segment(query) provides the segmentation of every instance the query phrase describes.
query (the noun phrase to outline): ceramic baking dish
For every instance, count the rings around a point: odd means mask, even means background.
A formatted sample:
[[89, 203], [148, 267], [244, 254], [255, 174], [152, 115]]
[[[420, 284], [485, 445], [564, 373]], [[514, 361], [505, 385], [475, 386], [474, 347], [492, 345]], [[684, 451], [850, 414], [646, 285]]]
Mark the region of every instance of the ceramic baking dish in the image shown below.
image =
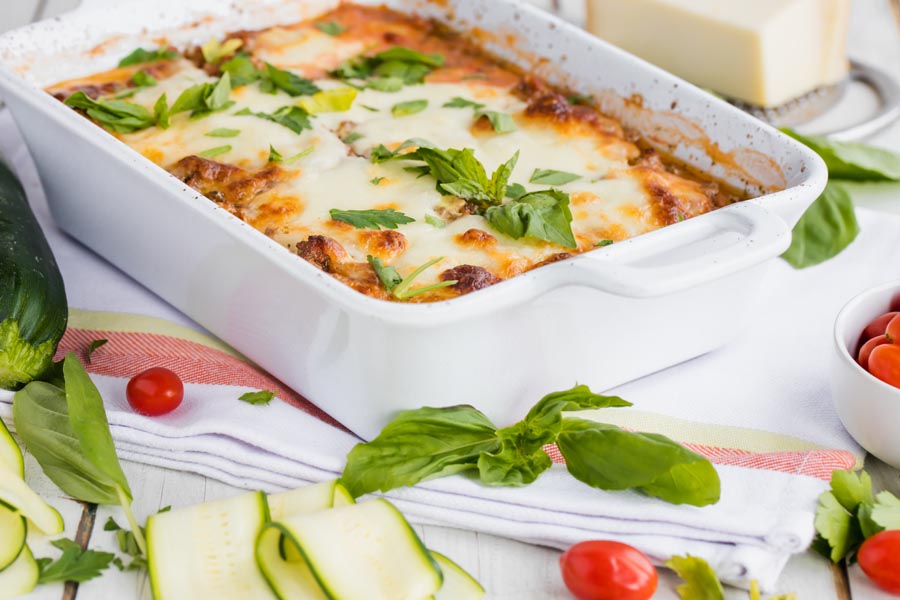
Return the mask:
[[157, 1], [88, 0], [77, 12], [0, 36], [0, 94], [12, 111], [35, 158], [58, 225], [284, 381], [361, 436], [370, 438], [398, 409], [471, 403], [502, 424], [512, 420], [544, 393], [581, 382], [601, 391], [700, 355], [728, 342], [752, 307], [770, 261], [789, 247], [791, 227], [822, 190], [827, 176], [823, 162], [803, 146], [698, 89], [531, 6], [509, 0], [395, 0], [388, 6], [442, 20], [455, 29], [473, 32], [490, 51], [556, 83], [594, 94], [605, 110], [683, 160], [761, 197], [524, 274], [482, 291], [441, 303], [408, 306], [372, 299], [344, 286], [229, 214], [40, 90], [43, 85], [108, 68], [137, 45], [197, 43], [230, 30], [251, 29], [313, 17], [336, 5], [336, 0], [221, 0]]

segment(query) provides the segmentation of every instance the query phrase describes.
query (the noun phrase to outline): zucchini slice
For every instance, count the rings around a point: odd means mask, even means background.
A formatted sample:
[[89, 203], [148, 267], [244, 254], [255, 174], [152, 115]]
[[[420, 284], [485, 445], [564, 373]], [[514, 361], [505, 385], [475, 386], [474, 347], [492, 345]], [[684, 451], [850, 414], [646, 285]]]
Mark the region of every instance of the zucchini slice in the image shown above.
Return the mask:
[[26, 519], [15, 509], [0, 502], [0, 572], [10, 566], [19, 556], [24, 546], [27, 533], [27, 526]]
[[[431, 597], [442, 586], [442, 574], [440, 568], [401, 513], [387, 501], [380, 499], [368, 502], [305, 515], [290, 517], [266, 526], [257, 542], [257, 556], [260, 567], [273, 589], [283, 600], [308, 597], [335, 600], [420, 600]], [[305, 564], [274, 560], [281, 555], [273, 550], [279, 535], [284, 535], [286, 542], [294, 545], [305, 560]], [[317, 581], [323, 596], [303, 596], [311, 586], [310, 577]], [[293, 576], [284, 579], [285, 572]], [[303, 568], [308, 566], [309, 576]]]
[[16, 443], [2, 419], [0, 419], [0, 469], [7, 468], [17, 473], [20, 477], [24, 479], [24, 460], [20, 449]]
[[437, 552], [431, 551], [432, 556], [441, 568], [444, 575], [444, 584], [434, 596], [434, 600], [480, 600], [487, 594], [479, 582], [452, 560]]
[[255, 541], [260, 530], [269, 518], [266, 496], [263, 492], [253, 492], [228, 499], [152, 515], [147, 521], [148, 567], [154, 600], [250, 600], [265, 600], [274, 598], [269, 587], [255, 563]]
[[270, 523], [259, 535], [256, 547], [256, 560], [259, 568], [278, 600], [332, 600], [325, 593], [295, 545], [288, 539], [289, 531], [280, 523]]
[[288, 517], [315, 512], [332, 508], [354, 504], [354, 500], [347, 490], [336, 481], [307, 486], [291, 491], [268, 495], [270, 517], [271, 521], [279, 521]]
[[39, 577], [39, 571], [38, 566], [29, 548], [24, 546], [17, 559], [0, 573], [0, 598], [12, 598], [29, 593], [36, 587]]
[[15, 508], [20, 514], [28, 519], [39, 529], [48, 535], [54, 535], [62, 533], [64, 529], [64, 522], [58, 511], [48, 504], [35, 493], [16, 472], [5, 468], [0, 470], [0, 501]]

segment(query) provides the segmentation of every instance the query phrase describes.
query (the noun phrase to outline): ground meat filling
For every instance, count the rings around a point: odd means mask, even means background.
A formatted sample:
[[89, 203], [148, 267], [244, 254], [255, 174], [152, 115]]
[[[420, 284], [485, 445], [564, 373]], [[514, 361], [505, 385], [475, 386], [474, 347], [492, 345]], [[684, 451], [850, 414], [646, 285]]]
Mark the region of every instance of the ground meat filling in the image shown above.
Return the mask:
[[482, 267], [470, 265], [461, 265], [445, 271], [441, 275], [441, 281], [458, 281], [451, 287], [461, 294], [465, 294], [486, 288], [501, 282], [503, 280]]
[[168, 169], [170, 173], [208, 198], [235, 214], [239, 214], [253, 198], [266, 191], [285, 178], [286, 174], [278, 165], [270, 164], [256, 172], [251, 172], [241, 168], [194, 155], [183, 158]]

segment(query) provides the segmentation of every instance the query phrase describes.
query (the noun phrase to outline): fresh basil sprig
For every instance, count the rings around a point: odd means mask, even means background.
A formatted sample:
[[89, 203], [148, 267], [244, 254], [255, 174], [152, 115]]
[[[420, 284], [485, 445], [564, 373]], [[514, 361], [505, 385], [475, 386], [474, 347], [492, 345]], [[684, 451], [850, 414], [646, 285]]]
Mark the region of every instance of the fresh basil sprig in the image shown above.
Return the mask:
[[[62, 363], [63, 389], [50, 383], [35, 381], [15, 393], [13, 411], [16, 428], [27, 449], [39, 463], [47, 476], [67, 494], [77, 499], [98, 504], [122, 505], [133, 531], [140, 532], [131, 507], [133, 496], [117, 456], [101, 396], [76, 356], [70, 352]], [[135, 532], [136, 540], [142, 551], [146, 552], [146, 543], [140, 534]]]
[[120, 133], [130, 133], [148, 128], [157, 124], [159, 117], [144, 107], [139, 105], [119, 100], [111, 100], [105, 101], [92, 99], [82, 91], [78, 91], [67, 97], [64, 103], [69, 107], [82, 110], [92, 119], [108, 130]]
[[208, 82], [192, 86], [183, 91], [175, 101], [169, 111], [170, 116], [191, 110], [191, 118], [197, 118], [229, 108], [235, 103], [229, 99], [232, 89], [230, 75], [225, 72], [222, 77], [214, 82]]
[[161, 48], [153, 50], [149, 50], [141, 48], [137, 48], [132, 53], [121, 59], [118, 65], [120, 67], [132, 66], [132, 65], [163, 60], [170, 60], [178, 58], [180, 56], [177, 52], [165, 48]]
[[865, 182], [886, 181], [900, 181], [900, 155], [888, 150], [861, 143], [843, 142], [819, 136], [804, 136], [788, 128], [783, 131], [819, 154], [825, 162], [831, 178]]
[[371, 56], [360, 56], [347, 61], [329, 74], [335, 77], [349, 82], [360, 81], [359, 85], [383, 92], [397, 92], [405, 85], [413, 85], [423, 83], [426, 76], [434, 69], [444, 65], [445, 59], [441, 54], [425, 54], [405, 47], [398, 46]]
[[781, 256], [794, 267], [801, 268], [822, 263], [838, 255], [855, 240], [859, 232], [859, 228], [852, 199], [846, 189], [838, 183], [829, 182], [821, 196], [813, 203], [794, 228], [791, 247]]
[[484, 215], [494, 229], [514, 239], [519, 239], [525, 237], [552, 242], [568, 248], [577, 248], [577, 243], [571, 228], [572, 216], [569, 206], [569, 195], [559, 190], [552, 189], [525, 194], [500, 206], [494, 206], [487, 209]]
[[661, 435], [629, 432], [611, 425], [562, 416], [566, 412], [631, 405], [619, 397], [594, 394], [587, 386], [577, 386], [573, 389], [547, 395], [518, 423], [506, 428], [497, 429], [484, 414], [470, 406], [419, 409], [401, 412], [372, 442], [357, 445], [349, 453], [341, 481], [354, 497], [372, 492], [388, 490], [466, 471], [477, 472], [482, 484], [496, 486], [523, 486], [531, 483], [553, 465], [543, 449], [546, 445], [556, 443], [574, 477], [594, 487], [607, 490], [633, 489], [672, 503], [702, 506], [717, 502], [720, 495], [720, 479], [709, 461]]

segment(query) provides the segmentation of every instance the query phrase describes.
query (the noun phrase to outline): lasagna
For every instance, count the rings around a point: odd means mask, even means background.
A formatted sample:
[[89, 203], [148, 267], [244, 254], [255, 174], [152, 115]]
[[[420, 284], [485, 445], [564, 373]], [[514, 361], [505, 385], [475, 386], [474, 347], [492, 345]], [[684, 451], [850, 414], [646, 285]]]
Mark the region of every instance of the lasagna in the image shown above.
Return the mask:
[[445, 30], [440, 24], [386, 9], [346, 3], [312, 21], [258, 31], [240, 31], [189, 49], [141, 48], [124, 57], [116, 69], [52, 86], [49, 92], [224, 209], [275, 240], [294, 254], [369, 297], [400, 302], [434, 302], [477, 291], [532, 269], [688, 219], [742, 199], [738, 193], [655, 153], [634, 133], [595, 109], [589, 98], [555, 88], [484, 53], [462, 35]]

